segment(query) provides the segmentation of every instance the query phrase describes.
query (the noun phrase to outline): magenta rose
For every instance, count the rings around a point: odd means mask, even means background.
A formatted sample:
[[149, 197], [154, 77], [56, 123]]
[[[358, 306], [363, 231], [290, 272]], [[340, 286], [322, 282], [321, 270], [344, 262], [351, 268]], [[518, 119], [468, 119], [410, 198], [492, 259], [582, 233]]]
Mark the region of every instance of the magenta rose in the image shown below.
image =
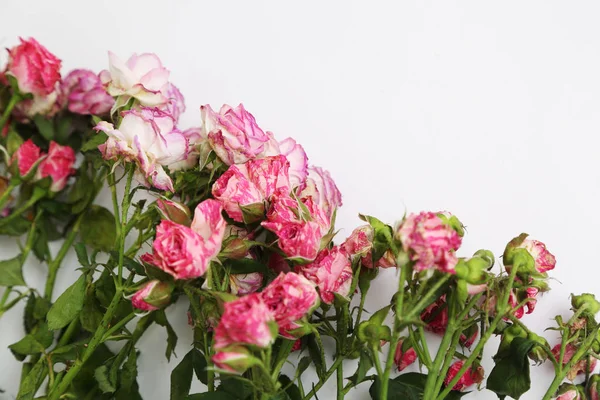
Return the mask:
[[337, 208], [342, 206], [342, 196], [331, 176], [329, 172], [319, 167], [312, 166], [308, 168], [308, 175], [305, 183], [300, 187], [299, 196], [303, 198], [308, 196], [312, 197], [315, 203], [323, 209], [328, 219], [331, 220], [334, 212]]
[[68, 178], [76, 172], [73, 166], [76, 160], [75, 152], [70, 146], [62, 146], [51, 140], [48, 154], [44, 160], [40, 163], [36, 172], [36, 179], [42, 179], [46, 177], [51, 177], [52, 182], [50, 187], [50, 191], [55, 192], [59, 192], [66, 186]]
[[61, 61], [33, 38], [26, 39], [20, 38], [20, 44], [9, 50], [9, 57], [7, 67], [8, 73], [16, 78], [19, 86], [19, 90], [23, 93], [31, 93], [35, 96], [42, 97], [48, 96], [55, 91], [57, 82], [61, 79], [60, 73]]
[[114, 97], [123, 96], [125, 100], [132, 97], [138, 100], [141, 105], [150, 107], [163, 106], [167, 104], [168, 100], [167, 93], [167, 86], [170, 73], [167, 69], [163, 67], [162, 63], [156, 54], [146, 53], [140, 55], [134, 54], [125, 62], [109, 51], [109, 70], [104, 70], [99, 75], [109, 94]]
[[222, 106], [218, 114], [208, 105], [201, 106], [201, 111], [203, 123], [203, 129], [218, 157], [224, 162], [229, 165], [236, 164], [240, 164], [255, 158], [263, 151], [265, 143], [270, 139], [257, 124], [253, 115], [246, 111], [241, 103], [236, 108], [226, 105]]
[[213, 196], [222, 203], [225, 210], [232, 219], [238, 222], [243, 222], [243, 216], [242, 207], [254, 205], [259, 208], [263, 208], [262, 204], [278, 190], [290, 191], [288, 173], [289, 164], [284, 156], [275, 156], [256, 160], [251, 160], [244, 164], [230, 166], [228, 170], [214, 183], [212, 190]]
[[249, 345], [261, 348], [265, 348], [269, 346], [275, 341], [276, 333], [273, 314], [269, 309], [258, 293], [253, 293], [248, 295], [224, 304], [224, 312], [215, 330], [214, 341], [214, 348], [217, 350], [222, 350], [234, 345]]
[[191, 228], [168, 220], [161, 221], [156, 230], [156, 235], [153, 245], [153, 254], [146, 253], [142, 257], [142, 261], [154, 265], [178, 279], [193, 279], [204, 275], [211, 261], [216, 257], [220, 250], [226, 224], [221, 215], [222, 207], [215, 201], [210, 199], [201, 203], [197, 206]]
[[295, 339], [297, 336], [292, 331], [301, 327], [302, 325], [299, 321], [318, 306], [319, 302], [319, 297], [314, 284], [303, 276], [291, 272], [286, 274], [282, 273], [265, 288], [262, 293], [262, 297], [267, 307], [271, 310], [278, 325], [280, 335], [288, 339]]
[[419, 271], [431, 268], [438, 269], [445, 272], [454, 273], [454, 268], [458, 261], [455, 252], [461, 245], [462, 239], [458, 233], [451, 227], [445, 223], [436, 213], [430, 212], [422, 212], [419, 214], [412, 214], [405, 218], [398, 228], [396, 235], [402, 243], [403, 249], [408, 252], [411, 260], [415, 261], [415, 270]]
[[117, 129], [110, 123], [102, 121], [93, 129], [105, 132], [108, 136], [108, 140], [98, 147], [105, 159], [122, 159], [129, 162], [133, 161], [137, 163], [144, 178], [141, 183], [150, 184], [158, 189], [170, 191], [174, 190], [172, 180], [163, 168], [186, 159], [188, 148], [187, 139], [175, 126], [175, 121], [171, 115], [156, 108], [143, 108], [122, 112], [123, 117]]
[[171, 295], [174, 288], [172, 284], [165, 282], [161, 282], [157, 280], [152, 280], [146, 284], [133, 295], [131, 299], [133, 307], [146, 311], [152, 311], [157, 310], [166, 306], [171, 303]]
[[341, 248], [336, 246], [330, 249], [323, 249], [312, 263], [304, 265], [296, 266], [295, 272], [302, 275], [312, 282], [318, 287], [321, 298], [327, 305], [333, 302], [335, 293], [345, 297], [349, 295], [353, 274], [351, 264], [348, 254]]
[[36, 164], [41, 158], [44, 155], [39, 147], [33, 143], [31, 139], [26, 140], [12, 156], [11, 161], [11, 165], [14, 165], [16, 163], [20, 177], [24, 177], [30, 173]]
[[73, 113], [85, 115], [89, 114], [96, 115], [103, 115], [108, 113], [114, 104], [114, 99], [107, 92], [97, 74], [89, 70], [81, 69], [77, 69], [70, 72], [63, 80], [60, 87], [60, 100], [61, 106], [65, 106]]

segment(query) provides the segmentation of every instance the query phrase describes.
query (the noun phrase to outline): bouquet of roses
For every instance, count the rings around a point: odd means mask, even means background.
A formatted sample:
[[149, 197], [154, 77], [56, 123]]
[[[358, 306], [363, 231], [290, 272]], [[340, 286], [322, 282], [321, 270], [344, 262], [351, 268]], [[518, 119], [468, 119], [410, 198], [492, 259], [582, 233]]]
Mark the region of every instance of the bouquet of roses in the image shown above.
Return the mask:
[[[543, 399], [599, 399], [600, 375], [592, 374], [600, 351], [599, 325], [595, 318], [600, 304], [591, 293], [571, 297], [572, 316], [566, 321], [557, 315], [554, 328], [562, 339], [553, 347], [520, 320], [534, 311], [538, 296], [549, 290], [548, 274], [555, 266], [555, 258], [542, 243], [522, 234], [509, 241], [497, 270], [493, 253], [483, 249], [468, 257], [457, 256], [465, 230], [457, 217], [447, 212], [424, 212], [406, 215], [394, 227], [370, 216], [346, 238], [339, 238], [333, 223], [343, 198], [328, 171], [309, 164], [304, 148], [292, 138], [280, 140], [260, 127], [244, 106], [200, 107], [198, 127], [181, 128], [178, 117], [186, 110], [182, 94], [169, 80], [169, 72], [155, 54], [132, 55], [126, 62], [110, 52], [108, 69], [99, 73], [78, 69], [62, 77], [60, 60], [32, 38], [8, 50], [8, 62], [0, 76], [0, 233], [17, 241], [21, 250], [18, 256], [0, 261], [0, 316], [18, 303], [25, 302], [24, 337], [9, 348], [23, 366], [17, 399], [140, 399], [136, 365], [144, 360], [135, 346], [151, 324], [158, 324], [167, 330], [166, 358], [171, 359], [178, 338], [168, 320], [169, 306], [180, 300], [189, 302], [188, 320], [195, 339], [171, 373], [171, 399], [273, 400], [278, 399], [305, 400], [317, 397], [318, 390], [335, 375], [338, 399], [352, 396], [352, 388], [367, 383], [372, 399], [459, 399], [475, 384], [515, 400], [530, 389], [530, 364], [551, 364], [556, 374]], [[397, 291], [386, 307], [368, 312], [364, 307], [370, 289], [382, 284], [376, 280], [380, 267], [397, 269]], [[53, 291], [58, 271], [72, 248], [80, 265], [63, 266], [81, 271], [78, 279], [57, 297]], [[31, 256], [48, 266], [44, 292], [28, 286], [22, 268]], [[481, 366], [484, 347], [494, 335], [501, 338], [491, 372]], [[106, 208], [95, 200], [108, 187], [112, 203]], [[204, 393], [189, 394], [193, 378], [204, 383]], [[441, 336], [441, 345], [432, 347], [426, 339], [432, 334]], [[310, 383], [302, 374], [311, 367], [318, 380]], [[62, 239], [60, 250], [54, 255], [48, 243]], [[289, 358], [294, 366], [292, 374], [281, 372]], [[327, 344], [335, 343], [332, 356]]]

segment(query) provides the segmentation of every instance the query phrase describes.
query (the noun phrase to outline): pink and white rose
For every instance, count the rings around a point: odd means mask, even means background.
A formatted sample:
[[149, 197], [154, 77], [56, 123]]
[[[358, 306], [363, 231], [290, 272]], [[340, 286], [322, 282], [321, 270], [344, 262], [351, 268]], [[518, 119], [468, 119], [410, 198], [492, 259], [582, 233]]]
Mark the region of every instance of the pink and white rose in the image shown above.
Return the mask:
[[335, 293], [345, 297], [348, 296], [351, 286], [353, 274], [349, 257], [347, 253], [341, 248], [337, 246], [330, 249], [323, 249], [312, 263], [304, 265], [296, 266], [295, 272], [302, 275], [312, 282], [318, 287], [321, 298], [327, 305], [333, 302]]
[[169, 99], [167, 93], [167, 86], [170, 73], [162, 64], [159, 58], [155, 54], [149, 53], [145, 53], [140, 55], [134, 54], [125, 62], [109, 51], [109, 69], [101, 72], [100, 77], [108, 92], [111, 96], [116, 97], [124, 96], [124, 101], [132, 97], [138, 100], [141, 105], [152, 107], [166, 105]]
[[251, 160], [244, 164], [230, 166], [228, 170], [214, 183], [212, 190], [213, 196], [222, 203], [225, 210], [232, 219], [238, 222], [244, 222], [242, 208], [255, 204], [259, 207], [278, 190], [290, 191], [288, 173], [289, 164], [284, 156], [274, 156], [261, 159]]
[[415, 261], [414, 267], [416, 271], [421, 271], [427, 269], [433, 268], [450, 273], [454, 273], [454, 268], [458, 261], [455, 252], [460, 246], [462, 242], [461, 236], [441, 219], [436, 213], [430, 212], [422, 212], [419, 214], [412, 214], [405, 218], [397, 229], [396, 235], [402, 243], [403, 249], [408, 252], [411, 260]]
[[83, 69], [77, 69], [70, 72], [63, 80], [60, 87], [60, 96], [59, 101], [62, 107], [66, 107], [73, 113], [85, 115], [91, 114], [94, 115], [102, 115], [107, 114], [115, 103], [113, 98], [107, 92], [97, 74], [89, 70]]
[[207, 263], [217, 257], [221, 248], [226, 228], [226, 222], [222, 215], [223, 209], [217, 200], [208, 199], [198, 204], [194, 212], [194, 217], [191, 224], [191, 229], [201, 236], [204, 246], [203, 256]]
[[233, 274], [229, 276], [230, 284], [230, 292], [236, 295], [241, 296], [256, 292], [262, 287], [263, 281], [263, 275], [257, 271], [253, 273], [243, 274]]
[[180, 91], [176, 86], [169, 82], [163, 89], [164, 94], [167, 99], [167, 103], [164, 107], [166, 112], [172, 115], [176, 122], [178, 122], [180, 117], [186, 110], [185, 101], [184, 97]]
[[216, 368], [217, 368], [228, 373], [238, 375], [244, 373], [249, 368], [259, 362], [259, 360], [252, 356], [248, 350], [240, 345], [226, 351], [219, 351], [211, 358]]
[[266, 305], [271, 310], [278, 325], [280, 335], [288, 339], [293, 339], [298, 336], [291, 332], [303, 326], [299, 321], [318, 306], [319, 302], [319, 297], [314, 284], [303, 276], [292, 272], [286, 273], [282, 273], [265, 288], [261, 294]]
[[294, 188], [304, 184], [308, 173], [308, 158], [303, 147], [291, 138], [284, 139], [283, 141], [278, 142], [272, 132], [266, 132], [270, 140], [265, 144], [264, 151], [259, 156], [259, 158], [269, 156], [280, 155], [284, 155], [290, 164], [289, 172], [290, 184], [292, 188]]
[[208, 104], [201, 107], [201, 112], [203, 123], [202, 128], [217, 156], [225, 163], [229, 165], [236, 164], [240, 164], [255, 158], [264, 150], [265, 143], [269, 141], [269, 137], [262, 130], [257, 124], [253, 115], [246, 111], [242, 104], [234, 108], [228, 105], [223, 105], [218, 113], [213, 110]]
[[548, 251], [545, 244], [539, 241], [531, 239], [525, 239], [518, 248], [522, 248], [526, 249], [533, 258], [535, 262], [535, 266], [536, 270], [540, 273], [544, 273], [551, 270], [555, 268], [556, 262], [555, 256]]
[[76, 160], [76, 156], [74, 150], [68, 146], [62, 146], [51, 140], [48, 154], [40, 163], [36, 172], [36, 179], [42, 179], [46, 177], [50, 177], [52, 181], [50, 188], [50, 191], [55, 192], [61, 191], [66, 185], [69, 177], [75, 173], [75, 169], [73, 167]]
[[578, 387], [574, 385], [566, 383], [564, 383], [560, 386], [556, 395], [555, 400], [585, 400], [586, 398], [581, 396], [582, 394]]
[[33, 38], [26, 39], [20, 38], [20, 44], [8, 50], [9, 56], [7, 67], [8, 73], [16, 78], [19, 86], [19, 90], [23, 93], [30, 93], [37, 97], [46, 97], [55, 91], [58, 83], [61, 77], [60, 73], [61, 61]]
[[312, 166], [308, 168], [308, 175], [306, 181], [299, 189], [299, 197], [304, 198], [309, 196], [313, 198], [314, 202], [324, 210], [325, 214], [330, 221], [336, 209], [342, 206], [342, 196], [329, 172], [319, 167]]
[[164, 168], [181, 161], [187, 158], [188, 145], [186, 137], [175, 128], [175, 122], [172, 116], [156, 108], [143, 108], [122, 112], [123, 118], [118, 128], [114, 128], [113, 124], [102, 121], [95, 126], [96, 130], [105, 132], [108, 136], [108, 140], [98, 147], [105, 159], [122, 159], [127, 162], [133, 161], [137, 163], [143, 176], [142, 183], [149, 184], [161, 190], [174, 191], [173, 184], [171, 179]]
[[215, 329], [214, 346], [215, 350], [222, 350], [234, 345], [249, 345], [261, 348], [265, 348], [269, 346], [275, 341], [276, 333], [273, 314], [262, 299], [261, 295], [257, 293], [253, 293], [248, 295], [224, 304], [224, 312], [218, 324]]

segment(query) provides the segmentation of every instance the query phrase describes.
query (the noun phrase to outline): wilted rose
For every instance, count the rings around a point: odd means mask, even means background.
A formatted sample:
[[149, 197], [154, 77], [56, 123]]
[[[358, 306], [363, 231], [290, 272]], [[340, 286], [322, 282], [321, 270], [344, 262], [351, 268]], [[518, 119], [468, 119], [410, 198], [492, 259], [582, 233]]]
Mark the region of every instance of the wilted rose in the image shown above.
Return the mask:
[[[473, 367], [469, 367], [455, 385], [454, 385], [452, 390], [458, 391], [462, 391], [467, 388], [475, 384], [478, 384], [482, 382], [484, 377], [484, 371], [481, 366], [477, 366], [473, 371]], [[444, 385], [448, 385], [455, 377], [464, 364], [464, 360], [459, 360], [453, 364], [450, 368], [446, 377], [444, 381]]]

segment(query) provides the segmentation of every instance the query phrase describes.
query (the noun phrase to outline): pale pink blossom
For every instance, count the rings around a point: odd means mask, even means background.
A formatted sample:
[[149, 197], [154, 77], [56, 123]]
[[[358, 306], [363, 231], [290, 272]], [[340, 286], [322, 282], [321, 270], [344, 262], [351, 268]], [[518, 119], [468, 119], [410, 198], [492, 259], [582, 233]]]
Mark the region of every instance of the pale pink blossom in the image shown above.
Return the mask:
[[68, 146], [62, 146], [51, 140], [48, 154], [40, 163], [36, 172], [36, 179], [42, 179], [46, 177], [50, 177], [52, 181], [50, 187], [50, 191], [55, 192], [61, 191], [66, 185], [69, 177], [75, 173], [75, 169], [73, 168], [76, 158], [74, 150]]
[[164, 168], [183, 160], [187, 157], [188, 146], [186, 137], [176, 129], [172, 116], [156, 108], [143, 108], [122, 112], [123, 118], [118, 128], [114, 128], [113, 124], [101, 121], [94, 129], [105, 132], [108, 136], [108, 140], [98, 147], [105, 159], [122, 159], [127, 162], [136, 162], [143, 176], [142, 183], [151, 185], [162, 190], [173, 191], [173, 184], [171, 179]]
[[125, 63], [113, 53], [109, 51], [109, 69], [105, 70], [100, 73], [100, 78], [106, 87], [109, 94], [114, 97], [124, 96], [125, 100], [132, 97], [138, 100], [141, 105], [150, 107], [167, 105], [168, 99], [166, 92], [170, 73], [162, 64], [162, 63], [156, 54], [146, 53], [138, 55], [134, 53]]
[[282, 273], [265, 288], [261, 294], [266, 305], [271, 310], [278, 325], [280, 335], [288, 339], [293, 339], [297, 337], [293, 331], [303, 325], [297, 322], [318, 306], [319, 302], [319, 296], [315, 288], [314, 283], [302, 276], [292, 272], [286, 273]]
[[271, 345], [274, 341], [276, 337], [276, 330], [273, 329], [274, 323], [274, 316], [262, 299], [261, 295], [257, 293], [253, 293], [230, 302], [224, 303], [224, 312], [215, 330], [214, 341], [214, 348], [217, 350], [225, 349], [234, 345], [251, 345], [261, 348], [265, 348]]
[[262, 287], [263, 281], [263, 275], [257, 271], [253, 273], [243, 274], [232, 274], [229, 276], [230, 286], [230, 292], [236, 295], [241, 296], [256, 292]]
[[455, 252], [461, 245], [462, 239], [456, 231], [444, 223], [442, 219], [435, 213], [431, 212], [423, 212], [419, 214], [412, 214], [405, 218], [399, 227], [396, 233], [402, 244], [404, 251], [409, 252], [410, 257], [415, 263], [414, 267], [416, 271], [434, 268], [445, 272], [454, 273], [454, 268], [458, 261]]
[[59, 102], [62, 107], [67, 107], [69, 111], [78, 114], [104, 115], [110, 111], [115, 102], [112, 96], [108, 94], [97, 74], [89, 70], [83, 69], [77, 69], [70, 72], [63, 80], [60, 87], [60, 91]]
[[246, 111], [242, 104], [234, 108], [228, 105], [224, 105], [217, 114], [208, 104], [201, 107], [201, 114], [203, 122], [203, 130], [218, 157], [225, 163], [229, 165], [245, 163], [247, 161], [255, 158], [263, 151], [265, 143], [270, 139], [257, 124], [253, 115]]
[[206, 138], [202, 136], [202, 130], [196, 127], [194, 128], [189, 128], [182, 132], [183, 136], [186, 138], [187, 144], [187, 156], [183, 160], [169, 165], [169, 170], [174, 171], [191, 169], [198, 166], [201, 153], [202, 152], [203, 144], [207, 142]]
[[353, 274], [349, 257], [347, 253], [339, 247], [336, 246], [330, 249], [325, 249], [321, 251], [313, 262], [309, 264], [296, 266], [295, 271], [305, 277], [319, 288], [319, 292], [322, 300], [327, 304], [332, 304], [336, 293], [344, 297], [348, 296], [351, 286]]
[[314, 202], [324, 210], [325, 214], [330, 221], [336, 209], [342, 206], [342, 196], [329, 172], [319, 167], [312, 166], [308, 168], [308, 175], [304, 184], [299, 187], [299, 197], [303, 198], [309, 196], [313, 198]]
[[185, 101], [184, 97], [180, 91], [176, 86], [169, 82], [163, 89], [163, 93], [167, 99], [167, 102], [165, 106], [165, 110], [172, 115], [176, 122], [178, 122], [180, 117], [186, 110]]

